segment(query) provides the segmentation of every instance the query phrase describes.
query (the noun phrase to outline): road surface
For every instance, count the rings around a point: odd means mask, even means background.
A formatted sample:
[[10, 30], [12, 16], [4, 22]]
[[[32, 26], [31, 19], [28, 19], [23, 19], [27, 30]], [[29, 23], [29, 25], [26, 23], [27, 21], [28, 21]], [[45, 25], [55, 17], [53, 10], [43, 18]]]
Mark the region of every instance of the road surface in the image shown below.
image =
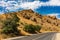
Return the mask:
[[27, 36], [18, 37], [6, 39], [3, 40], [60, 40], [60, 33], [50, 32], [51, 33], [46, 33], [38, 34]]

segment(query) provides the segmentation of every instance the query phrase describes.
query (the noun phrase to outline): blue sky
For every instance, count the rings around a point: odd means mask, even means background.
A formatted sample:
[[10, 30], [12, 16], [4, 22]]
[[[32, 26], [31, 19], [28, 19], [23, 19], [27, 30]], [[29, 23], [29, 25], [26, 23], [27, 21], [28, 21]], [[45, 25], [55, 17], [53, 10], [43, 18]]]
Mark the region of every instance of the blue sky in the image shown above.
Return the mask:
[[39, 13], [43, 15], [48, 15], [55, 16], [60, 19], [60, 0], [0, 0], [0, 14], [4, 13], [10, 11], [8, 12], [13, 12], [26, 9], [30, 9], [34, 10], [34, 11]]

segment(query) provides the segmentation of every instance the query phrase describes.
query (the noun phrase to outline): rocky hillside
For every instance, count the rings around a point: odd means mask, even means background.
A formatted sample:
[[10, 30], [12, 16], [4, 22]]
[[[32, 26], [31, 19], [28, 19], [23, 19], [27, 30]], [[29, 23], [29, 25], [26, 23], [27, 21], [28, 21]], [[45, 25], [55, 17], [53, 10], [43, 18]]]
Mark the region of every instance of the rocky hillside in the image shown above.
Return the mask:
[[[42, 26], [41, 32], [50, 31], [55, 31], [59, 32], [60, 30], [60, 20], [58, 19], [54, 16], [44, 16], [39, 14], [35, 12], [30, 9], [31, 10], [24, 10], [16, 12], [15, 12], [20, 19], [20, 22], [23, 24], [29, 24], [38, 25]], [[22, 24], [21, 26], [23, 26]]]
[[[43, 32], [44, 31], [60, 31], [60, 27], [59, 29], [60, 25], [60, 20], [58, 19], [54, 16], [44, 16], [37, 13], [30, 9], [28, 10], [24, 10], [16, 12], [12, 12], [14, 15], [14, 13], [20, 18], [20, 22], [19, 23], [21, 28], [24, 24], [30, 24], [43, 26], [42, 27], [41, 31]], [[8, 17], [10, 17], [10, 15], [6, 13], [7, 14], [4, 14], [0, 15], [0, 19], [6, 19], [6, 15]]]
[[[40, 32], [44, 33], [43, 32], [60, 32], [60, 20], [55, 17], [55, 16], [44, 16], [37, 13], [30, 9], [29, 10], [22, 10], [22, 11], [18, 11], [18, 12], [12, 12], [11, 14], [16, 14], [19, 17], [20, 20], [19, 21], [18, 23], [19, 23], [18, 30], [20, 30], [21, 31], [21, 34], [24, 34], [25, 35], [30, 34], [24, 31], [23, 28], [25, 24], [32, 24], [32, 25], [38, 25], [41, 26], [42, 28], [41, 28]], [[1, 20], [5, 20], [7, 17], [10, 17], [10, 13], [2, 14], [2, 15], [0, 15], [0, 18]], [[0, 31], [1, 31], [1, 25], [0, 25]], [[0, 23], [0, 24], [2, 24]], [[1, 35], [0, 36], [1, 36]]]

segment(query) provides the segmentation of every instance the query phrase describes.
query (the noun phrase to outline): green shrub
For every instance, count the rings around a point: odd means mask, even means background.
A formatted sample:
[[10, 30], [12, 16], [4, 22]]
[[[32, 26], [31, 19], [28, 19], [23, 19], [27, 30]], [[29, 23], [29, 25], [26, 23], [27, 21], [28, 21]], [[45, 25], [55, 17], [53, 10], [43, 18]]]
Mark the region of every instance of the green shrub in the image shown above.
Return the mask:
[[41, 28], [41, 27], [37, 25], [33, 26], [35, 25], [25, 25], [24, 30], [27, 32], [32, 33], [36, 33], [37, 30], [39, 32]]
[[35, 31], [40, 32], [41, 26], [37, 25], [33, 28], [35, 28]]
[[35, 32], [33, 25], [25, 25], [24, 29], [26, 32], [30, 32], [31, 33]]
[[2, 33], [7, 34], [18, 35], [19, 35], [19, 32], [17, 28], [18, 24], [16, 23], [20, 20], [19, 19], [16, 14], [13, 15], [12, 13], [11, 16], [13, 18], [5, 18], [7, 19], [3, 21], [3, 26]]

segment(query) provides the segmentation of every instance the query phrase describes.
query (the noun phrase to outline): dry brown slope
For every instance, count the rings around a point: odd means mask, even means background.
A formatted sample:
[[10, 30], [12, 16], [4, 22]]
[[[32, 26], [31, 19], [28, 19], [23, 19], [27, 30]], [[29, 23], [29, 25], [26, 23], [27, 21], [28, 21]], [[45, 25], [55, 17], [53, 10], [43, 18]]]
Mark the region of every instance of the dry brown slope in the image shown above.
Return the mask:
[[[59, 20], [54, 16], [43, 16], [35, 12], [30, 9], [28, 10], [24, 10], [16, 12], [11, 12], [14, 13], [20, 18], [20, 23], [19, 21], [20, 26], [19, 27], [25, 26], [23, 25], [25, 24], [30, 24], [43, 26], [42, 27], [41, 31], [43, 32], [48, 31], [60, 31], [60, 20]], [[5, 19], [6, 17], [6, 15], [9, 17], [11, 16], [8, 14], [5, 15], [6, 14], [1, 14], [3, 15], [0, 15], [0, 19]]]
[[49, 31], [56, 31], [56, 32], [60, 31], [60, 27], [59, 29], [60, 25], [60, 20], [58, 19], [54, 16], [50, 17], [52, 16], [43, 16], [35, 12], [30, 9], [31, 10], [25, 10], [17, 12], [16, 13], [21, 20], [20, 21], [27, 24], [39, 25], [42, 26], [41, 32], [42, 30], [42, 32]]
[[[12, 14], [15, 13], [20, 19], [19, 24], [21, 25], [17, 28], [21, 31], [21, 34], [28, 35], [30, 33], [25, 32], [23, 29], [24, 25], [27, 24], [38, 25], [42, 26], [41, 30], [39, 31], [44, 32], [60, 32], [60, 20], [58, 19], [54, 16], [44, 16], [39, 14], [35, 12], [30, 9], [28, 10], [24, 10], [16, 12], [12, 12]], [[0, 20], [5, 20], [6, 18], [7, 17], [5, 16], [10, 17], [10, 14], [3, 14], [1, 15], [0, 16]], [[1, 29], [1, 25], [0, 27]], [[0, 34], [0, 36], [1, 36], [1, 35]]]

